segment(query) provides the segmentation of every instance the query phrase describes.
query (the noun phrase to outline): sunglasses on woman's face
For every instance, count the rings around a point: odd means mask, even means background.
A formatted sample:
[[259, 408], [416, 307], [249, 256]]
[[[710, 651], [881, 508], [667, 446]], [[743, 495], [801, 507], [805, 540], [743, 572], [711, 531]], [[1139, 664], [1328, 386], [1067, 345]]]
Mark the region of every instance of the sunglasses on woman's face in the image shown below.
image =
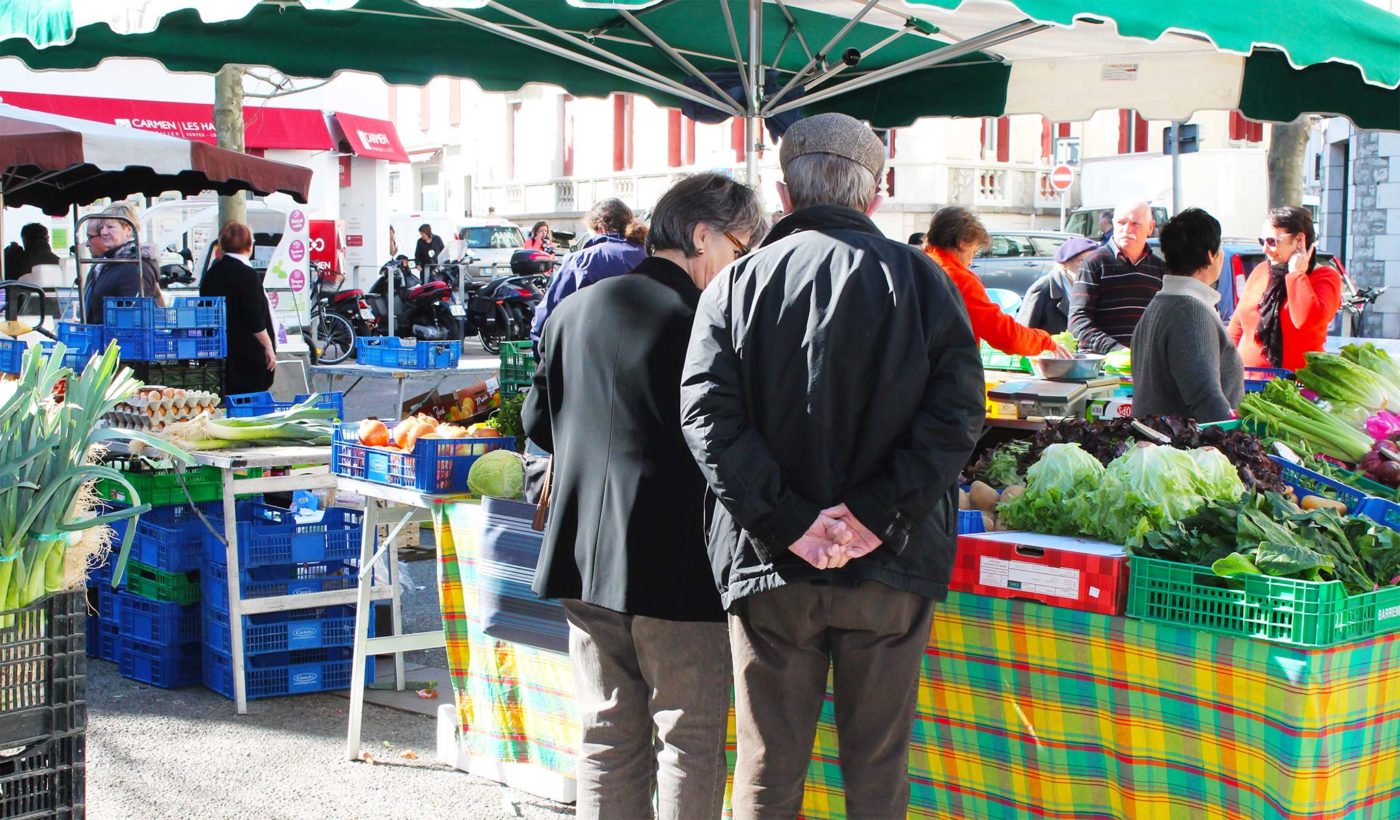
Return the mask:
[[1277, 248], [1281, 240], [1279, 237], [1274, 237], [1259, 237], [1258, 241], [1261, 247], [1273, 248]]

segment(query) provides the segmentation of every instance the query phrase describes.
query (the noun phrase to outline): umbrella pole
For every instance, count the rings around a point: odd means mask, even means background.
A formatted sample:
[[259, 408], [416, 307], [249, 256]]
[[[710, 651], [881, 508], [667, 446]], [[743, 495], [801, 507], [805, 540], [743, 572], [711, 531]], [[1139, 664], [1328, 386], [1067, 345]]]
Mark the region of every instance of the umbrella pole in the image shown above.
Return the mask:
[[761, 99], [762, 93], [760, 65], [762, 61], [762, 0], [749, 0], [749, 21], [748, 98], [746, 102], [745, 133], [748, 148], [745, 153], [746, 159], [746, 185], [757, 186], [757, 152], [761, 144], [760, 119]]

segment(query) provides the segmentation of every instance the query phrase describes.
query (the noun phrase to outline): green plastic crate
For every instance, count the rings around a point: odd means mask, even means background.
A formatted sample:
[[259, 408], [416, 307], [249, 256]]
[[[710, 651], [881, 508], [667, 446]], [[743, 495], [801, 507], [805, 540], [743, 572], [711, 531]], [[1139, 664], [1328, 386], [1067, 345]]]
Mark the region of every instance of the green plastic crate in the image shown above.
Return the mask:
[[[186, 469], [182, 477], [173, 470], [133, 471], [123, 470], [123, 475], [131, 484], [142, 502], [157, 506], [183, 505], [191, 501], [198, 503], [222, 499], [222, 478], [216, 466]], [[116, 482], [104, 479], [96, 483], [95, 491], [103, 499], [122, 504], [130, 504], [131, 500], [125, 488]], [[181, 484], [181, 480], [189, 492], [188, 500]]]
[[196, 573], [166, 572], [136, 561], [128, 560], [123, 577], [123, 584], [126, 590], [133, 594], [153, 600], [174, 602], [183, 605], [190, 605], [200, 602], [200, 582]]
[[517, 392], [519, 388], [525, 388], [529, 386], [536, 368], [536, 363], [533, 356], [533, 346], [531, 341], [506, 341], [501, 343], [499, 382], [505, 392]]
[[1214, 575], [1208, 567], [1134, 556], [1130, 562], [1127, 614], [1136, 618], [1301, 647], [1325, 647], [1364, 639], [1400, 628], [1400, 587], [1388, 587], [1360, 595], [1348, 595], [1340, 581], [1312, 582], [1251, 574], [1227, 580]]
[[1002, 370], [1029, 373], [1033, 372], [1029, 360], [1023, 356], [1005, 354], [991, 347], [983, 341], [980, 350], [981, 361], [984, 369]]

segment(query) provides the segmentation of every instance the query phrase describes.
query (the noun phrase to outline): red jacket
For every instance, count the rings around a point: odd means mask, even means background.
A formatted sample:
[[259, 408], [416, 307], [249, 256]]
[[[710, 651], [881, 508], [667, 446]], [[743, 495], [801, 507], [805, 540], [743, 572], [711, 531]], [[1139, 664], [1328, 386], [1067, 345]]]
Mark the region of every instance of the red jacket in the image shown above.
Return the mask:
[[[1311, 273], [1287, 274], [1285, 278], [1286, 298], [1281, 313], [1283, 340], [1283, 368], [1296, 371], [1305, 367], [1305, 352], [1323, 350], [1328, 328], [1341, 303], [1342, 283], [1340, 273], [1329, 267], [1317, 265]], [[1259, 304], [1270, 279], [1269, 262], [1260, 263], [1249, 275], [1228, 328], [1231, 340], [1237, 345], [1245, 367], [1271, 367], [1256, 337], [1259, 320]]]
[[992, 347], [1006, 354], [1032, 356], [1054, 349], [1054, 343], [1050, 335], [1044, 331], [1023, 326], [990, 299], [985, 288], [975, 274], [951, 254], [937, 248], [929, 248], [925, 251], [950, 277], [963, 297], [974, 334], [979, 342], [984, 341]]

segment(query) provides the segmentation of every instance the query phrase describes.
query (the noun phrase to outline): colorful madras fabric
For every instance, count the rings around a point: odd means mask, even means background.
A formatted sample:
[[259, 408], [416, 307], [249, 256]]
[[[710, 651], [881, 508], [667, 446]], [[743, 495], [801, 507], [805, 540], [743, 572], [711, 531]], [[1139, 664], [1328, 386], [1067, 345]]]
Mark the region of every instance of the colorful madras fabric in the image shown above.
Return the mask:
[[450, 673], [459, 717], [459, 746], [470, 755], [504, 762], [532, 764], [572, 777], [579, 732], [574, 711], [572, 669], [567, 655], [494, 639], [483, 631], [477, 571], [485, 515], [476, 503], [439, 504], [435, 524], [441, 573], [440, 591]]
[[[1275, 644], [1025, 602], [954, 593], [937, 609], [919, 697], [911, 755], [911, 817], [963, 818], [1400, 818], [1400, 634], [1323, 650], [1299, 650]], [[824, 711], [808, 779], [804, 815], [811, 820], [844, 816], [835, 735], [829, 707]]]

